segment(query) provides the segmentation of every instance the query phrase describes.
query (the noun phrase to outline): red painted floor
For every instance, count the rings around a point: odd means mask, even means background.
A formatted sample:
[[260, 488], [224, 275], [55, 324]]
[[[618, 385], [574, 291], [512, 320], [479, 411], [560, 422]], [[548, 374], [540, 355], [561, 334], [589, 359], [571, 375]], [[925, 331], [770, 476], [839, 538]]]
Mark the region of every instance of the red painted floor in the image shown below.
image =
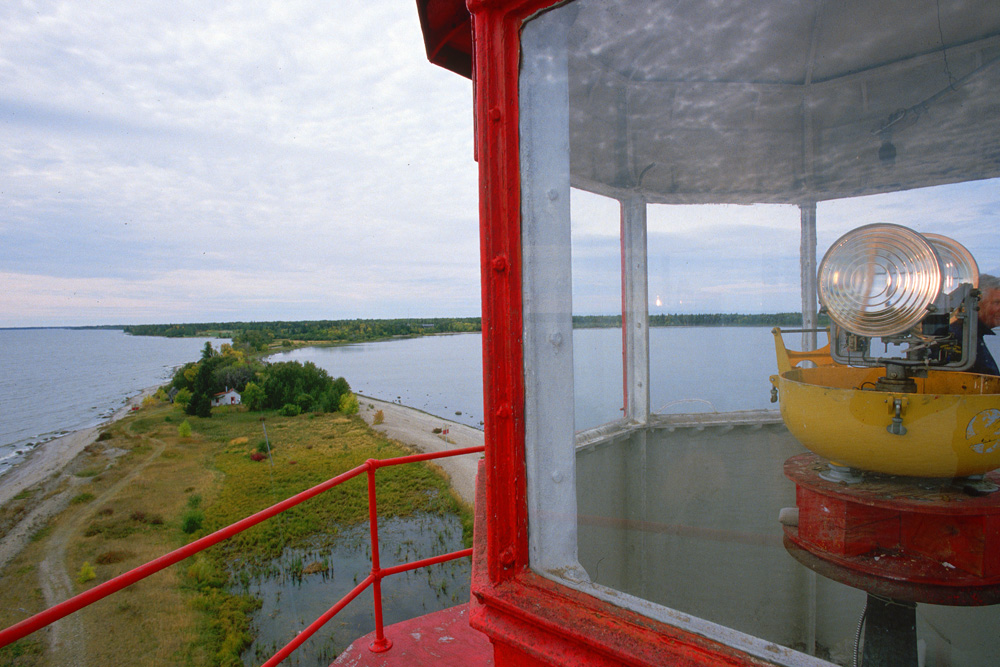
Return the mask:
[[467, 605], [461, 605], [386, 627], [383, 634], [392, 641], [392, 647], [384, 653], [373, 653], [368, 648], [374, 640], [374, 632], [357, 640], [336, 659], [331, 667], [420, 667], [433, 665], [437, 667], [490, 667], [494, 666], [492, 646], [486, 636], [469, 627]]

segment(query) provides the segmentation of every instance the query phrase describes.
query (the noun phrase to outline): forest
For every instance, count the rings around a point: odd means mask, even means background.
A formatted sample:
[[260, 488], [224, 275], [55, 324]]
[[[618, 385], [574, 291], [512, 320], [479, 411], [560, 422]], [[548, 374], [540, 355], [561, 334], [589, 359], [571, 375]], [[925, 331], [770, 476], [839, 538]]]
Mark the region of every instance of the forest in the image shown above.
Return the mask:
[[175, 324], [129, 325], [123, 327], [125, 332], [134, 335], [176, 337], [208, 336], [231, 337], [235, 346], [265, 351], [273, 342], [352, 343], [387, 339], [397, 337], [408, 337], [448, 333], [480, 332], [480, 318], [472, 318], [372, 319], [253, 322], [222, 322]]
[[[263, 352], [275, 344], [330, 343], [352, 343], [439, 334], [477, 332], [481, 331], [481, 317], [463, 318], [354, 319], [340, 320], [250, 322], [225, 322], [169, 324], [129, 325], [122, 327], [126, 333], [134, 335], [176, 337], [215, 336], [232, 338], [234, 346]], [[797, 326], [801, 324], [801, 314], [793, 312], [762, 314], [713, 313], [709, 314], [650, 314], [650, 327], [679, 326]], [[573, 315], [574, 328], [604, 328], [621, 326], [621, 315]], [[821, 315], [820, 326], [825, 326], [829, 322]]]

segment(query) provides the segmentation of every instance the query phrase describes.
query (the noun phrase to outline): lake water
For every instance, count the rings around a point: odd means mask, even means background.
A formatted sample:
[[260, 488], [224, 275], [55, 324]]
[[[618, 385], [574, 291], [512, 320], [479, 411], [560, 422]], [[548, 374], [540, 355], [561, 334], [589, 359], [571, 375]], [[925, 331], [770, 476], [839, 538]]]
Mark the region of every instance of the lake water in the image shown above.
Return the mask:
[[[166, 338], [131, 336], [119, 330], [8, 329], [0, 331], [0, 474], [18, 461], [31, 448], [66, 433], [100, 424], [123, 406], [127, 398], [155, 385], [165, 383], [176, 366], [199, 359], [206, 338]], [[216, 347], [227, 340], [211, 339]]]
[[[271, 361], [311, 361], [335, 377], [344, 376], [355, 392], [413, 407], [451, 420], [478, 427], [482, 425], [483, 400], [481, 334], [453, 334], [333, 347], [303, 348], [270, 356]], [[773, 338], [770, 327], [655, 327], [650, 329], [650, 405], [653, 412], [668, 414], [777, 408], [771, 402], [769, 376], [777, 372]], [[622, 417], [622, 366], [620, 329], [576, 329], [573, 334], [574, 356], [574, 396], [576, 428], [582, 430]], [[783, 337], [789, 349], [802, 349], [801, 334], [787, 334]], [[1000, 336], [986, 337], [995, 358], [1000, 358]]]
[[[331, 545], [288, 549], [264, 571], [235, 573], [233, 591], [248, 593], [261, 600], [262, 606], [253, 616], [255, 639], [242, 655], [245, 665], [260, 665], [350, 591], [372, 571], [369, 526], [366, 522], [341, 530]], [[390, 576], [382, 581], [383, 624], [388, 625], [467, 602], [470, 595], [471, 562], [467, 557]], [[457, 516], [420, 513], [412, 516], [383, 519], [379, 523], [380, 565], [385, 568], [463, 549], [461, 521]], [[374, 630], [373, 594], [370, 587], [345, 607], [342, 611], [282, 663], [292, 666], [326, 666], [355, 640]]]
[[[334, 376], [346, 377], [354, 391], [371, 397], [392, 401], [473, 426], [481, 426], [483, 405], [481, 334], [456, 334], [334, 347], [303, 348], [270, 356], [271, 361], [311, 361]], [[672, 327], [650, 329], [651, 408], [662, 413], [771, 409], [769, 375], [776, 372], [773, 338], [767, 327]], [[573, 335], [576, 424], [578, 430], [621, 418], [622, 399], [621, 329], [576, 329]], [[789, 335], [785, 342], [794, 349], [799, 348], [799, 334]]]

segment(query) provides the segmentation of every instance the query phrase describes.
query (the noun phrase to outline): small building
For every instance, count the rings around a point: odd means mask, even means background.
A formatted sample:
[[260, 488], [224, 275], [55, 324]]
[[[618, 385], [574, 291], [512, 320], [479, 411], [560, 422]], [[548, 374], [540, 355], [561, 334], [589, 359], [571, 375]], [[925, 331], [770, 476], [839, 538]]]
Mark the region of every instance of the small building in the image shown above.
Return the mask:
[[215, 394], [212, 399], [211, 406], [215, 407], [227, 405], [237, 405], [241, 404], [241, 394], [234, 389], [227, 389], [226, 391]]

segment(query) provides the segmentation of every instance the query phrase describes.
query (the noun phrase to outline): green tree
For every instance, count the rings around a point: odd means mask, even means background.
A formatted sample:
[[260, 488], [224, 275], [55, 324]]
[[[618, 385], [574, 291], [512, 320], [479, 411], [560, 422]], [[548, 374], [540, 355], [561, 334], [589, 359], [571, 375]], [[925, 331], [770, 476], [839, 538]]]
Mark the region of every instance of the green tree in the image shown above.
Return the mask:
[[342, 395], [339, 402], [339, 411], [346, 415], [352, 415], [358, 413], [359, 409], [359, 403], [355, 394], [349, 392]]
[[259, 411], [265, 409], [267, 398], [264, 389], [254, 382], [248, 382], [241, 395], [241, 401], [250, 411]]
[[[223, 357], [213, 356], [207, 358], [203, 357], [197, 368], [197, 372], [192, 383], [192, 397], [185, 410], [187, 414], [202, 417], [211, 417], [211, 398], [214, 393], [213, 375], [215, 370], [223, 361]], [[210, 343], [206, 343], [206, 349], [211, 349]]]
[[181, 388], [177, 393], [174, 398], [174, 403], [185, 409], [190, 402], [192, 396], [192, 392], [187, 388]]
[[211, 417], [211, 397], [206, 393], [199, 393], [194, 395], [185, 410], [187, 414], [203, 418], [207, 418]]
[[281, 407], [278, 413], [283, 416], [293, 417], [301, 414], [301, 408], [296, 404], [292, 403], [288, 403]]

